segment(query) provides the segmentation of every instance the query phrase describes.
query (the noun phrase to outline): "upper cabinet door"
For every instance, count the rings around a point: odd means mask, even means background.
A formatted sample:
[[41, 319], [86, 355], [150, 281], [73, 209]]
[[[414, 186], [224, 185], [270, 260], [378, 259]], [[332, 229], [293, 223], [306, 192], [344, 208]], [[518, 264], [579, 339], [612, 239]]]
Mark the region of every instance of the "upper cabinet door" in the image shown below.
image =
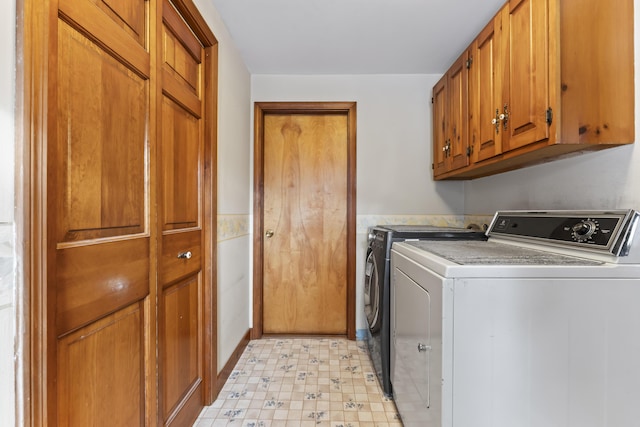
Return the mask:
[[465, 51], [456, 61], [447, 73], [448, 79], [447, 85], [448, 85], [447, 95], [449, 107], [448, 131], [449, 133], [449, 144], [446, 151], [449, 164], [449, 170], [454, 170], [468, 165], [469, 161], [468, 146], [469, 148], [468, 129], [468, 60], [467, 52]]
[[508, 19], [508, 9], [504, 8], [482, 31], [471, 46], [469, 56], [470, 61], [469, 78], [469, 136], [472, 149], [472, 159], [474, 163], [483, 160], [496, 156], [502, 152], [502, 138], [505, 133], [499, 120], [504, 98], [502, 76], [507, 65], [507, 44], [502, 39], [502, 21]]
[[434, 137], [433, 150], [433, 168], [435, 176], [469, 165], [469, 156], [468, 149], [469, 145], [468, 130], [469, 113], [468, 106], [468, 53], [466, 50], [443, 76], [433, 89], [433, 131]]
[[445, 74], [434, 87], [432, 92], [433, 112], [433, 175], [437, 176], [447, 171], [446, 157], [447, 143], [447, 126], [446, 122], [447, 98], [447, 75]]
[[507, 151], [549, 138], [549, 129], [546, 119], [546, 112], [549, 107], [549, 25], [547, 0], [510, 0], [509, 5], [509, 17], [503, 24], [503, 30], [508, 36], [507, 41], [509, 48], [508, 69], [505, 70], [508, 94], [503, 105], [499, 106], [499, 113], [505, 115], [500, 124], [508, 133], [508, 137], [503, 143], [503, 151]]

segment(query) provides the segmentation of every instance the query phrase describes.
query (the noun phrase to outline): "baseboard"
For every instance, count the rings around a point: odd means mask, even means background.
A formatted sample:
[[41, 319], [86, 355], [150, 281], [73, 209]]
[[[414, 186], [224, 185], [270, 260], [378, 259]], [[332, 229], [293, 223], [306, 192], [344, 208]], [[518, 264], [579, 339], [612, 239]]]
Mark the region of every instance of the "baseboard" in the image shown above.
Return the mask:
[[368, 330], [366, 329], [359, 329], [357, 330], [356, 331], [356, 340], [360, 341], [361, 340], [365, 340], [367, 337]]
[[241, 356], [246, 348], [250, 340], [251, 333], [251, 329], [249, 329], [240, 341], [229, 359], [221, 371], [217, 376], [215, 388], [214, 393], [214, 400], [218, 396], [223, 387]]

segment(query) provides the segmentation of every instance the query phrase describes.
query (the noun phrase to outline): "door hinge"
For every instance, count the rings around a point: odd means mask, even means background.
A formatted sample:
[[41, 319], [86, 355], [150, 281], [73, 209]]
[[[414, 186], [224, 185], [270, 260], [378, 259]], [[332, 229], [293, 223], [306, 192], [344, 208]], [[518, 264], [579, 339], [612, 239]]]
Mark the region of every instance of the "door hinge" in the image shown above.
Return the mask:
[[431, 98], [431, 102], [433, 105], [434, 101], [434, 97]]
[[553, 118], [553, 113], [551, 108], [548, 108], [546, 111], [546, 123], [551, 126]]
[[466, 61], [466, 68], [469, 69], [470, 69], [473, 61], [473, 57], [471, 55]]

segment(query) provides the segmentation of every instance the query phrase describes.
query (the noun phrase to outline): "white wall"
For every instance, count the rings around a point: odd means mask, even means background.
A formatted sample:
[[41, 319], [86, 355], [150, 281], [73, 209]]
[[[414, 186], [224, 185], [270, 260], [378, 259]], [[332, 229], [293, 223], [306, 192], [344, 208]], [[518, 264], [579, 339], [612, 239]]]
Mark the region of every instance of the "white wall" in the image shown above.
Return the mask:
[[[467, 182], [465, 186], [465, 212], [469, 214], [488, 214], [500, 209], [600, 209], [629, 208], [640, 209], [640, 142], [631, 146], [619, 147], [598, 152], [582, 154], [577, 156], [527, 168]], [[636, 94], [636, 142], [640, 131], [640, 68], [636, 62], [635, 90]], [[640, 7], [635, 7], [635, 58], [640, 57]]]
[[218, 188], [218, 243], [217, 247], [218, 325], [218, 372], [222, 369], [251, 325], [251, 238], [250, 233], [251, 189], [252, 172], [250, 168], [251, 127], [250, 75], [219, 15], [209, 0], [195, 0], [196, 5], [219, 41], [218, 108]]
[[14, 354], [15, 328], [14, 323], [15, 313], [14, 294], [16, 282], [14, 268], [15, 257], [14, 232], [14, 151], [15, 147], [14, 128], [15, 56], [15, 0], [3, 0], [0, 4], [0, 139], [0, 415], [0, 424], [10, 426], [15, 425]]

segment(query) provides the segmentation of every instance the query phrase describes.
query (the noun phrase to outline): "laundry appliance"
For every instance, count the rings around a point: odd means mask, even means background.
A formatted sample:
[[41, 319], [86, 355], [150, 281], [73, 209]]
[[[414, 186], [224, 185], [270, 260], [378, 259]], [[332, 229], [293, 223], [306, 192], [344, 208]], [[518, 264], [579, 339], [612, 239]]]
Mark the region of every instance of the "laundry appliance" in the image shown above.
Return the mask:
[[488, 228], [488, 241], [462, 241], [398, 242], [393, 244], [392, 255], [391, 380], [394, 399], [405, 426], [460, 427], [511, 427], [526, 426], [591, 427], [628, 427], [640, 425], [640, 252], [639, 213], [633, 210], [605, 211], [521, 211], [497, 212]]
[[380, 225], [369, 228], [368, 237], [368, 247], [366, 255], [364, 293], [364, 308], [368, 326], [366, 338], [373, 364], [381, 386], [385, 395], [391, 396], [392, 392], [390, 382], [390, 256], [391, 247], [394, 242], [409, 241], [444, 240], [487, 240], [484, 231], [476, 229], [451, 227], [440, 227], [428, 225]]

